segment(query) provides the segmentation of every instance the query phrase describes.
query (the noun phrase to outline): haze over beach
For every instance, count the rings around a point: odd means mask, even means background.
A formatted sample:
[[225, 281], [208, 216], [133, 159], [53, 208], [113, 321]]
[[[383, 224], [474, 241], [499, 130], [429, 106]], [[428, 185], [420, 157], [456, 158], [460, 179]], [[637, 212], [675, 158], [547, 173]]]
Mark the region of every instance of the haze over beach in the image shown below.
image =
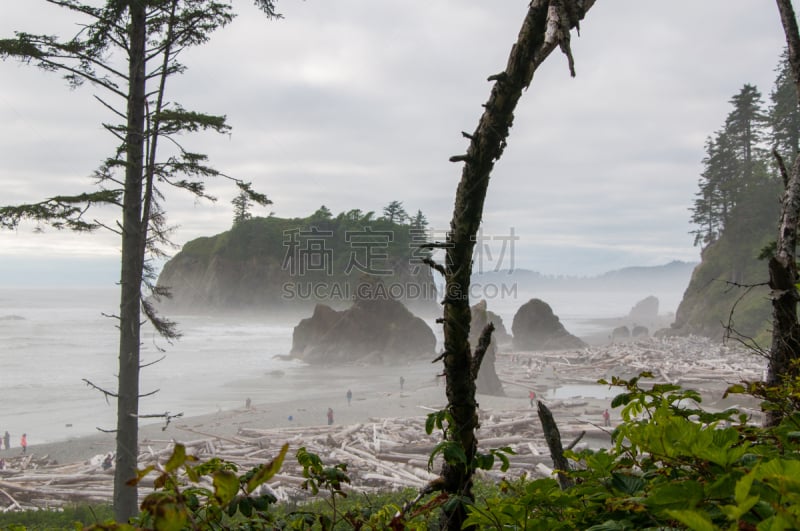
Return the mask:
[[[108, 10], [62, 2], [6, 2], [0, 24], [0, 293], [0, 434], [11, 434], [0, 451], [0, 502], [9, 497], [13, 508], [111, 502], [118, 522], [135, 517], [153, 483], [127, 481], [186, 441], [202, 458], [219, 457], [246, 469], [266, 462], [273, 448], [307, 446], [327, 459], [353, 460], [353, 487], [372, 492], [405, 486], [441, 493], [443, 527], [465, 518], [475, 474], [507, 450], [518, 458], [509, 477], [554, 478], [563, 447], [552, 444], [552, 421], [562, 425], [574, 448], [616, 451], [613, 427], [626, 422], [638, 430], [652, 414], [625, 407], [637, 399], [634, 381], [623, 400], [605, 381], [648, 374], [656, 394], [697, 388], [659, 408], [677, 432], [722, 430], [712, 445], [727, 443], [776, 413], [761, 414], [754, 396], [728, 390], [734, 383], [775, 379], [772, 352], [762, 356], [721, 340], [730, 334], [755, 347], [770, 344], [773, 270], [784, 236], [774, 245], [782, 189], [793, 190], [779, 154], [800, 152], [800, 108], [794, 90], [780, 16], [748, 0], [601, 1], [554, 3], [467, 0], [279, 1], [273, 18], [271, 0], [229, 3], [236, 17], [228, 21], [223, 3], [84, 1]], [[295, 501], [306, 472], [288, 456], [284, 470], [261, 496]], [[27, 33], [109, 39], [109, 50], [72, 43], [48, 56], [49, 37], [27, 37]], [[269, 466], [248, 481], [234, 482], [229, 502], [256, 496], [254, 483]], [[627, 473], [631, 478], [653, 464], [636, 459], [654, 454], [642, 445]], [[230, 477], [213, 472], [214, 504]], [[677, 411], [696, 398], [710, 415]], [[89, 82], [72, 87], [58, 75], [65, 71]], [[55, 73], [36, 68], [37, 60], [56, 61]], [[484, 481], [500, 481], [499, 467], [488, 467]], [[611, 458], [604, 474], [616, 474], [620, 459]], [[630, 495], [660, 490], [627, 485]], [[792, 249], [785, 276], [795, 279]]]

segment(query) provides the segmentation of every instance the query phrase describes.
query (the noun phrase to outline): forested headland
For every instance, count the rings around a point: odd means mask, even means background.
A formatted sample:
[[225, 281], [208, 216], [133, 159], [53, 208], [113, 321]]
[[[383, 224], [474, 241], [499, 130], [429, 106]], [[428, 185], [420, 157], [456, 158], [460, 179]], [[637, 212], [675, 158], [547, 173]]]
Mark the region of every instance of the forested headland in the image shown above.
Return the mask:
[[745, 84], [730, 100], [731, 109], [720, 128], [706, 138], [703, 167], [695, 200], [690, 210], [695, 245], [702, 247], [702, 261], [695, 271], [677, 312], [673, 331], [683, 334], [690, 333], [720, 338], [729, 330], [736, 336], [760, 337], [762, 341], [768, 340], [766, 333], [771, 317], [766, 259], [773, 252], [780, 209], [780, 195], [784, 186], [773, 152], [773, 148], [790, 167], [799, 148], [800, 116], [788, 57], [784, 54], [777, 65], [775, 82], [766, 99], [755, 85]]

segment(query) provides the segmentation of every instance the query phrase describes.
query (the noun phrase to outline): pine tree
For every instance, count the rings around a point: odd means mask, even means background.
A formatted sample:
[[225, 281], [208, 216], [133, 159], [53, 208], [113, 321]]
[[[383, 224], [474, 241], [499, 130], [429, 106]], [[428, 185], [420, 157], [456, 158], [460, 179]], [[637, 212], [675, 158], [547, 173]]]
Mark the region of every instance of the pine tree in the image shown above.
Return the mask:
[[416, 214], [410, 219], [410, 225], [412, 229], [423, 230], [427, 229], [429, 224], [427, 219], [425, 215], [423, 214], [421, 210], [418, 210]]
[[243, 222], [253, 218], [249, 210], [252, 205], [252, 201], [246, 191], [240, 189], [240, 191], [231, 202], [234, 208], [233, 226], [236, 226]]
[[756, 172], [756, 165], [764, 159], [764, 150], [760, 146], [766, 135], [767, 116], [762, 109], [764, 105], [759, 91], [754, 85], [747, 84], [729, 101], [733, 105], [733, 109], [726, 119], [725, 132], [736, 154], [736, 159], [739, 163], [737, 179], [743, 187], [750, 185]]
[[770, 128], [769, 140], [772, 147], [776, 149], [786, 163], [789, 171], [800, 148], [800, 108], [790, 64], [788, 58], [788, 51], [784, 50], [779, 64], [776, 69], [777, 75], [774, 86], [770, 94], [770, 103], [768, 119]]
[[[16, 227], [24, 218], [78, 230], [92, 230], [101, 226], [82, 217], [93, 203], [111, 203], [122, 210], [118, 228], [108, 227], [121, 237], [121, 255], [119, 329], [119, 366], [117, 391], [100, 390], [117, 399], [116, 462], [114, 482], [114, 511], [117, 522], [126, 522], [138, 512], [137, 488], [129, 482], [137, 477], [140, 356], [142, 313], [165, 338], [178, 336], [173, 323], [157, 315], [151, 301], [168, 293], [155, 285], [150, 257], [162, 255], [161, 246], [169, 243], [159, 185], [168, 184], [206, 198], [204, 178], [225, 176], [208, 165], [204, 155], [187, 150], [177, 138], [183, 133], [201, 130], [228, 132], [224, 118], [186, 110], [166, 99], [167, 80], [186, 69], [177, 59], [186, 48], [205, 43], [213, 31], [229, 23], [233, 17], [230, 4], [211, 0], [108, 0], [100, 7], [75, 0], [46, 0], [50, 3], [68, 10], [81, 19], [80, 32], [65, 41], [53, 36], [17, 32], [14, 38], [0, 40], [0, 59], [11, 59], [61, 73], [73, 88], [87, 82], [103, 94], [96, 98], [122, 122], [102, 125], [121, 142], [113, 155], [104, 161], [94, 175], [100, 184], [99, 191], [50, 198], [39, 203], [0, 208], [0, 227]], [[167, 139], [177, 148], [169, 156], [159, 157], [161, 140]], [[267, 202], [266, 197], [251, 190], [244, 182], [236, 182], [255, 202]], [[272, 0], [256, 0], [256, 4], [270, 16], [275, 16]], [[143, 288], [149, 288], [152, 297], [144, 297]]]
[[753, 189], [762, 186], [767, 179], [766, 152], [762, 146], [768, 135], [766, 115], [763, 111], [760, 92], [754, 85], [746, 84], [730, 101], [734, 108], [726, 118], [723, 129], [716, 132], [713, 138], [708, 138], [706, 142], [706, 154], [703, 160], [703, 170], [693, 207], [691, 221], [699, 227], [690, 232], [696, 236], [693, 244], [706, 246], [717, 240], [726, 228], [731, 224], [733, 212], [746, 195], [752, 193]]
[[403, 206], [402, 202], [396, 200], [389, 203], [383, 210], [383, 218], [392, 223], [402, 224], [408, 219], [408, 215]]

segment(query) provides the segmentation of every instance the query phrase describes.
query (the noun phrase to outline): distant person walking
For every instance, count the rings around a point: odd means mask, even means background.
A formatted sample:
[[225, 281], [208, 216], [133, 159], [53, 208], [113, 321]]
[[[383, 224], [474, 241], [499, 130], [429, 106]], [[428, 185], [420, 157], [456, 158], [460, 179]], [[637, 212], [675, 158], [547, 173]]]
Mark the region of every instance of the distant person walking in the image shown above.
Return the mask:
[[334, 414], [333, 409], [329, 407], [327, 411], [327, 417], [328, 425], [332, 425], [334, 421]]
[[351, 404], [352, 396], [352, 391], [349, 389], [348, 388], [346, 395], [348, 406], [352, 405]]
[[10, 449], [10, 435], [8, 431], [5, 431], [3, 438], [5, 449]]
[[536, 393], [532, 390], [530, 390], [529, 395], [530, 406], [532, 407], [534, 406], [534, 402], [536, 398]]
[[608, 427], [611, 426], [610, 419], [610, 414], [608, 410], [609, 409], [605, 409], [602, 415], [604, 422], [604, 426]]
[[401, 392], [403, 390], [404, 386], [405, 380], [403, 376], [400, 376], [399, 380]]
[[26, 453], [27, 445], [27, 438], [26, 433], [23, 433], [20, 440], [20, 444], [22, 448], [22, 453]]

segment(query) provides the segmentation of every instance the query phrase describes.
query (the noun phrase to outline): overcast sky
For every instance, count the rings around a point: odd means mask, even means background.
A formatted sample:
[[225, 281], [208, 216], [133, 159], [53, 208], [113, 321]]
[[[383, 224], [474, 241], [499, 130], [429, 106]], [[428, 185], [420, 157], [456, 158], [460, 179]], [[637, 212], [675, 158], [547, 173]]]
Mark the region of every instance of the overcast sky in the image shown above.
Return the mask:
[[[182, 57], [189, 70], [169, 88], [170, 99], [189, 109], [228, 115], [232, 135], [187, 137], [184, 142], [195, 151], [205, 151], [219, 170], [249, 180], [275, 202], [270, 208], [254, 211], [254, 215], [306, 216], [325, 203], [334, 213], [356, 208], [379, 211], [392, 200], [400, 200], [409, 211], [423, 210], [435, 230], [448, 228], [461, 165], [448, 162], [449, 156], [465, 152], [466, 142], [459, 132], [474, 130], [491, 87], [485, 78], [503, 69], [527, 8], [526, 0], [278, 0], [286, 19], [270, 22], [246, 0], [234, 2], [240, 16], [205, 44]], [[483, 232], [486, 238], [516, 236], [513, 263], [508, 254], [497, 264], [502, 239], [491, 240], [492, 260], [483, 267], [526, 268], [546, 273], [591, 275], [622, 267], [700, 259], [690, 234], [689, 211], [696, 191], [705, 137], [720, 127], [730, 108], [728, 101], [745, 83], [756, 83], [767, 101], [784, 39], [774, 2], [759, 0], [598, 0], [573, 42], [578, 77], [570, 78], [564, 56], [553, 53], [520, 101], [507, 149], [492, 176], [485, 208]], [[99, 125], [112, 117], [96, 102], [91, 85], [71, 92], [58, 75], [10, 62], [0, 63], [0, 204], [31, 202], [59, 193], [75, 193], [92, 188], [90, 174], [115, 145]], [[38, 235], [29, 224], [16, 232], [0, 232], [0, 286], [52, 280], [54, 270], [65, 270], [65, 282], [116, 278], [118, 243], [112, 234], [76, 235], [51, 231]], [[229, 229], [234, 188], [223, 181], [208, 186], [220, 200], [213, 204], [171, 192], [166, 205], [176, 244]], [[0, 36], [10, 36], [14, 30], [53, 34], [74, 28], [60, 11], [41, 0], [2, 0]]]

